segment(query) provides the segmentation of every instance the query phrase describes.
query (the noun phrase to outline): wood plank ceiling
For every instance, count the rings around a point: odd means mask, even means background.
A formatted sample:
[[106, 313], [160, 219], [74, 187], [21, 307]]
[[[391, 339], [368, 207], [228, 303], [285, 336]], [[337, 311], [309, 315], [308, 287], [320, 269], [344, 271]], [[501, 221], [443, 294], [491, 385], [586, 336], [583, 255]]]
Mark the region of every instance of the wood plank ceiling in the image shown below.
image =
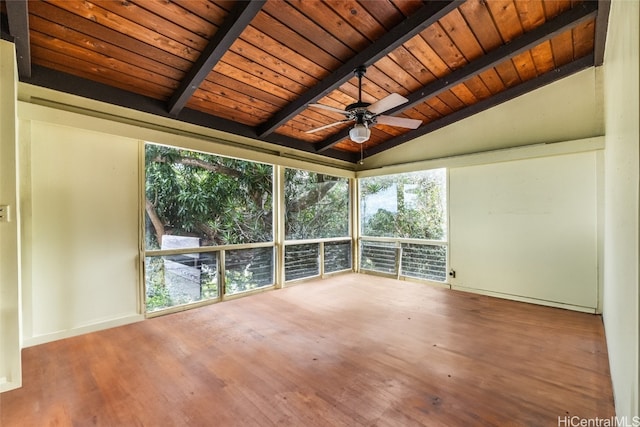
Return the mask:
[[309, 130], [345, 119], [342, 114], [308, 105], [313, 102], [342, 110], [358, 100], [358, 81], [353, 72], [360, 64], [367, 67], [362, 83], [362, 102], [373, 103], [395, 92], [409, 100], [383, 114], [420, 120], [422, 125], [415, 130], [376, 123], [369, 139], [362, 146], [366, 158], [588, 67], [601, 64], [609, 5], [607, 1], [543, 0], [477, 0], [455, 1], [377, 0], [277, 0], [257, 1], [185, 0], [49, 0], [45, 1], [1, 0], [2, 36], [16, 43], [21, 81], [68, 92], [288, 147], [353, 162], [359, 161], [361, 145], [349, 140], [350, 121], [308, 134]]

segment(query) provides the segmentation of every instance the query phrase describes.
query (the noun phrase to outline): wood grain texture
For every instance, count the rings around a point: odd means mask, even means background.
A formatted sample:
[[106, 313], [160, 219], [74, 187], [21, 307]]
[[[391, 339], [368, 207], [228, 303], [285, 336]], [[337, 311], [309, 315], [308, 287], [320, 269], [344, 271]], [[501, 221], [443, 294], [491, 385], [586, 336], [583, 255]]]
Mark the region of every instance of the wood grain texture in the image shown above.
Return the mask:
[[[307, 102], [296, 103], [319, 87], [324, 91], [314, 101], [342, 109], [356, 101], [358, 94], [356, 78], [344, 83], [343, 65], [357, 57], [369, 67], [363, 83], [363, 101], [373, 103], [394, 92], [407, 96], [425, 91], [437, 80], [446, 80], [451, 73], [516, 40], [574, 9], [581, 8], [580, 0], [465, 0], [408, 40], [400, 36], [401, 45], [381, 43], [381, 56], [371, 62], [359, 56], [393, 31], [400, 28], [407, 29], [428, 3], [417, 0], [268, 0], [208, 74], [205, 82], [196, 87], [185, 106], [223, 120], [213, 123], [236, 122], [246, 128], [247, 134], [256, 133], [293, 105], [301, 109]], [[171, 100], [211, 40], [233, 20], [233, 0], [35, 0], [29, 2], [32, 63], [40, 69], [50, 69], [161, 101]], [[540, 42], [525, 52], [503, 58], [502, 63], [476, 76], [465, 86], [395, 113], [423, 120], [423, 125], [476, 103], [590, 54], [594, 50], [595, 24], [592, 20], [574, 24], [561, 35]], [[334, 122], [333, 116], [303, 108], [270, 128], [273, 132], [299, 140], [301, 146], [333, 140], [344, 135], [344, 126], [333, 127], [311, 134], [306, 131]], [[390, 129], [378, 128], [368, 145], [382, 144], [408, 132], [402, 128]], [[342, 78], [333, 85], [322, 86], [325, 81], [333, 81], [334, 72]], [[349, 140], [335, 148], [354, 151]], [[100, 97], [103, 88], [89, 85]]]
[[25, 349], [23, 353], [24, 387], [0, 395], [0, 422], [1, 426], [88, 425], [113, 426], [263, 426], [276, 425], [299, 426], [498, 426], [511, 425], [534, 426], [557, 425], [558, 417], [607, 418], [614, 414], [603, 327], [599, 316], [497, 299], [372, 276], [349, 274], [312, 282]]

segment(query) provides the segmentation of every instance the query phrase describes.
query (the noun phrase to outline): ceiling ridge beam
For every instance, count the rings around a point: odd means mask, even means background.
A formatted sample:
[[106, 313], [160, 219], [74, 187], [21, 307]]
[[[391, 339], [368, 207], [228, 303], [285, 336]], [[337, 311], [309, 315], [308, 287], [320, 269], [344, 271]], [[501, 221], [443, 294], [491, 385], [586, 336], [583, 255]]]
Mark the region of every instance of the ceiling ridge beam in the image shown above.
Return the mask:
[[180, 84], [168, 103], [168, 110], [171, 115], [177, 115], [222, 57], [262, 8], [266, 0], [256, 0], [254, 1], [238, 1], [223, 22]]
[[359, 66], [367, 66], [371, 65], [405, 42], [413, 37], [459, 6], [462, 2], [458, 0], [453, 1], [429, 1], [416, 12], [406, 18], [399, 24], [383, 35], [363, 50], [355, 55], [324, 79], [304, 93], [297, 99], [278, 112], [265, 123], [257, 127], [258, 137], [263, 138], [274, 131], [306, 108], [308, 104], [316, 101], [331, 92], [351, 78], [355, 69]]
[[[491, 68], [526, 51], [587, 20], [594, 18], [598, 11], [598, 3], [589, 1], [581, 4], [561, 14], [540, 26], [497, 48], [477, 59], [443, 77], [428, 84], [419, 90], [407, 95], [408, 102], [387, 111], [384, 115], [389, 115], [412, 108], [412, 107], [438, 95]], [[333, 146], [348, 136], [348, 130], [344, 130], [316, 144], [316, 151], [321, 152]]]
[[29, 78], [31, 75], [31, 59], [30, 44], [29, 25], [28, 0], [6, 0], [6, 6], [8, 19], [9, 31], [10, 35], [14, 38], [14, 42], [16, 50], [16, 54], [18, 73], [20, 78]]
[[434, 131], [506, 102], [532, 91], [569, 76], [590, 67], [594, 66], [594, 55], [590, 54], [558, 68], [549, 71], [533, 79], [507, 89], [488, 98], [429, 123], [426, 125], [394, 138], [365, 151], [365, 158], [387, 150]]

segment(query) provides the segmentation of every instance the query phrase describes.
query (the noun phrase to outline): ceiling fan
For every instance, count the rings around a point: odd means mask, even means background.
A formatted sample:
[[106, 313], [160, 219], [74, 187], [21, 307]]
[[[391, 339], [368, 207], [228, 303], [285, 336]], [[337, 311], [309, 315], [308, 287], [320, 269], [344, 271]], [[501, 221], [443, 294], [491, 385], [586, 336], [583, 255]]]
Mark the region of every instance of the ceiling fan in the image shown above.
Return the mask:
[[382, 113], [402, 104], [408, 102], [408, 99], [396, 93], [392, 93], [384, 98], [372, 104], [362, 101], [362, 78], [366, 72], [365, 66], [360, 66], [353, 71], [358, 78], [358, 102], [349, 105], [343, 110], [325, 105], [321, 104], [309, 104], [310, 107], [320, 108], [346, 115], [345, 119], [307, 131], [306, 133], [313, 133], [322, 130], [344, 123], [353, 121], [356, 122], [349, 132], [350, 139], [359, 144], [366, 142], [370, 137], [371, 132], [370, 127], [378, 123], [386, 125], [414, 129], [418, 128], [422, 122], [421, 120], [382, 115]]

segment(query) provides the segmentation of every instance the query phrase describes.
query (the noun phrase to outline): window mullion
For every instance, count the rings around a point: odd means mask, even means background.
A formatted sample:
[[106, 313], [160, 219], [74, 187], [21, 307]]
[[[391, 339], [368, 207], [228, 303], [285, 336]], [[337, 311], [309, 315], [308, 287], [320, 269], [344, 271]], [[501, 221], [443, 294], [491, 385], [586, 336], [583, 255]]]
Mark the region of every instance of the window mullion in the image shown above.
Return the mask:
[[283, 288], [285, 281], [285, 168], [277, 165], [274, 168], [274, 198], [273, 196], [274, 225], [273, 223], [275, 250], [276, 252], [274, 261], [275, 265], [275, 284], [276, 288]]

